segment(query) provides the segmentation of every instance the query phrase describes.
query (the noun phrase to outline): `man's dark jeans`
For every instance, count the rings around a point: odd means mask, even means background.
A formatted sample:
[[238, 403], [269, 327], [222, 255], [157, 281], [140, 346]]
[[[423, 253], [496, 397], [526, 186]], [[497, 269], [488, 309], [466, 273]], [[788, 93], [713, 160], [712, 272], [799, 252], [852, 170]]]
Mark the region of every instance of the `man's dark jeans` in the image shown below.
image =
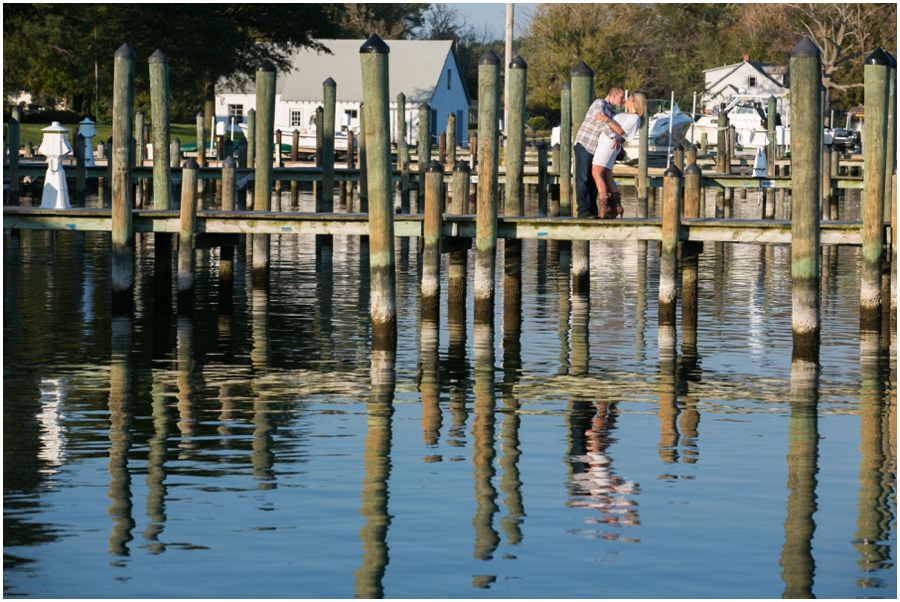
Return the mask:
[[591, 171], [593, 156], [579, 143], [574, 144], [575, 170], [574, 174], [577, 217], [582, 218], [591, 218], [598, 214], [597, 198], [598, 192], [594, 181], [591, 175]]

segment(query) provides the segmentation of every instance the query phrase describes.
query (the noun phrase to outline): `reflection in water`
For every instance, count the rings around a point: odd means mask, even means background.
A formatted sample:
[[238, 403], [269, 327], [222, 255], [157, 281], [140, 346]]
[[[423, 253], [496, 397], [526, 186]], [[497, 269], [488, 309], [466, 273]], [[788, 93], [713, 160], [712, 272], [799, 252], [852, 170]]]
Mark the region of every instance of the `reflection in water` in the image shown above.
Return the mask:
[[111, 323], [112, 335], [112, 353], [110, 369], [110, 390], [108, 404], [110, 425], [109, 432], [110, 447], [109, 454], [109, 462], [110, 482], [107, 496], [113, 501], [108, 508], [108, 513], [113, 520], [113, 529], [109, 539], [109, 552], [118, 556], [129, 556], [127, 543], [133, 539], [131, 532], [135, 525], [132, 513], [131, 479], [128, 467], [128, 456], [131, 446], [131, 381], [132, 377], [130, 355], [132, 344], [132, 318], [123, 316], [114, 316]]
[[41, 473], [51, 475], [57, 472], [56, 468], [62, 465], [66, 458], [66, 429], [62, 422], [63, 415], [62, 410], [65, 403], [67, 379], [56, 379], [42, 378], [39, 387], [41, 395], [39, 402], [41, 410], [37, 415], [37, 419], [40, 426], [40, 450], [37, 457], [44, 462], [45, 467], [40, 469]]
[[857, 529], [853, 545], [859, 555], [857, 563], [864, 575], [858, 579], [857, 585], [863, 589], [884, 588], [886, 584], [876, 571], [893, 567], [890, 544], [893, 518], [889, 496], [895, 490], [895, 457], [890, 442], [890, 421], [893, 417], [890, 404], [885, 404], [882, 377], [881, 330], [860, 330], [860, 374], [861, 380], [860, 419], [860, 444], [859, 495]]
[[354, 595], [358, 598], [384, 598], [383, 580], [389, 560], [389, 549], [385, 539], [392, 518], [388, 513], [388, 480], [390, 476], [393, 404], [396, 378], [395, 370], [396, 350], [373, 350], [371, 361], [371, 391], [367, 409], [367, 431], [363, 461], [365, 473], [362, 484], [362, 506], [359, 513], [367, 520], [359, 533], [363, 548], [362, 565], [354, 573], [356, 579]]
[[819, 368], [817, 364], [803, 359], [796, 359], [792, 362], [791, 375], [791, 414], [789, 427], [788, 484], [787, 516], [784, 524], [785, 540], [781, 556], [782, 576], [785, 586], [782, 598], [813, 598], [815, 563], [812, 553], [812, 541], [816, 526], [813, 517], [817, 509], [816, 496], [818, 465], [818, 408]]
[[476, 320], [474, 327], [474, 397], [474, 419], [471, 432], [473, 443], [472, 454], [476, 512], [472, 522], [475, 532], [475, 539], [473, 556], [480, 560], [490, 560], [501, 539], [493, 527], [493, 519], [499, 509], [496, 503], [497, 493], [492, 481], [495, 475], [494, 460], [496, 456], [495, 447], [495, 404], [494, 361], [494, 326], [491, 320]]
[[[678, 448], [679, 436], [677, 425], [679, 410], [677, 403], [676, 376], [676, 335], [674, 326], [670, 325], [660, 324], [658, 328], [659, 360], [659, 371], [658, 394], [659, 403], [658, 416], [660, 420], [660, 440], [658, 448], [660, 459], [665, 463], [673, 463], [678, 461]], [[672, 475], [663, 475], [668, 479]]]
[[572, 495], [575, 499], [570, 503], [573, 508], [593, 508], [599, 511], [601, 517], [588, 519], [587, 523], [599, 526], [589, 534], [591, 538], [637, 543], [638, 539], [623, 535], [617, 529], [640, 525], [637, 502], [629, 497], [640, 493], [640, 487], [631, 481], [626, 481], [615, 473], [608, 450], [615, 439], [610, 435], [615, 431], [617, 414], [616, 403], [598, 399], [590, 407], [593, 412], [590, 422], [590, 428], [584, 432], [584, 453], [571, 458], [573, 468]]
[[448, 306], [448, 333], [447, 376], [450, 386], [448, 409], [451, 416], [451, 425], [448, 432], [449, 438], [447, 443], [453, 446], [460, 447], [465, 445], [465, 429], [468, 416], [466, 405], [470, 382], [467, 342], [466, 311], [465, 303], [453, 303], [452, 298]]
[[551, 240], [548, 244], [548, 266], [551, 271], [552, 278], [556, 285], [556, 291], [558, 295], [558, 307], [557, 311], [559, 350], [557, 375], [567, 375], [570, 364], [569, 357], [569, 339], [570, 299], [570, 253], [571, 245], [561, 241]]
[[169, 432], [169, 417], [165, 392], [165, 371], [157, 370], [153, 372], [153, 382], [151, 392], [151, 405], [154, 433], [148, 442], [148, 461], [146, 483], [148, 488], [146, 513], [150, 521], [142, 536], [149, 541], [148, 550], [152, 553], [160, 553], [165, 551], [166, 547], [164, 543], [159, 542], [159, 536], [163, 530], [166, 519], [165, 504], [167, 489], [165, 484], [167, 447]]
[[[521, 523], [525, 515], [521, 492], [521, 483], [518, 465], [521, 453], [519, 446], [520, 405], [515, 389], [520, 378], [522, 365], [521, 350], [521, 333], [522, 327], [521, 304], [521, 294], [512, 302], [506, 299], [504, 290], [503, 331], [503, 380], [501, 388], [503, 407], [503, 420], [501, 430], [501, 448], [502, 454], [499, 464], [502, 470], [500, 487], [505, 496], [504, 503], [508, 513], [500, 520], [500, 527], [506, 535], [508, 543], [514, 545], [520, 543], [522, 539]], [[504, 287], [508, 283], [521, 291], [521, 273], [518, 274], [519, 284], [505, 280]]]
[[183, 451], [179, 459], [186, 459], [188, 450], [192, 450], [196, 448], [195, 434], [194, 400], [195, 388], [194, 378], [193, 335], [193, 320], [187, 316], [180, 315], [177, 320], [177, 405], [179, 416], [177, 426], [181, 435], [178, 446]]
[[[442, 422], [442, 415], [440, 407], [440, 392], [441, 388], [439, 366], [439, 319], [436, 315], [432, 315], [430, 320], [423, 316], [421, 324], [421, 356], [419, 370], [418, 381], [422, 402], [422, 420], [423, 440], [428, 447], [434, 447], [438, 444]], [[428, 455], [424, 461], [440, 461], [441, 457], [437, 455]]]

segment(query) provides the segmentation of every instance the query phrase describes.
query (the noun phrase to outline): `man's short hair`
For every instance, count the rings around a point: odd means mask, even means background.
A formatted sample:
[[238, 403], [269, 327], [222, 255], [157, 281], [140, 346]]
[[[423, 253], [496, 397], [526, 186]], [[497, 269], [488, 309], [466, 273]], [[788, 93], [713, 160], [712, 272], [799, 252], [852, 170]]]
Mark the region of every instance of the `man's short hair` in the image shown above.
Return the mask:
[[611, 94], [615, 92], [619, 92], [623, 93], [625, 92], [624, 88], [617, 86], [611, 86], [609, 90], [608, 94]]

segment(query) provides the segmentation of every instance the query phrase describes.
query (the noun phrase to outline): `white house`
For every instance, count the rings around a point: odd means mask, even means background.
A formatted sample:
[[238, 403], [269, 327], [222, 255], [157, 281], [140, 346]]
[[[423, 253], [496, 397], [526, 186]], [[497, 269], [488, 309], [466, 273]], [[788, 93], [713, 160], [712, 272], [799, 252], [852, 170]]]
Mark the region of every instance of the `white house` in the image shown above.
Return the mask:
[[[431, 134], [436, 135], [446, 130], [448, 114], [456, 115], [456, 141], [463, 144], [467, 140], [469, 97], [458, 63], [452, 41], [386, 40], [390, 50], [388, 57], [390, 113], [392, 140], [397, 138], [397, 95], [402, 92], [405, 96], [407, 143], [415, 144], [420, 103], [428, 103], [431, 109]], [[323, 84], [329, 77], [336, 82], [336, 128], [358, 131], [360, 105], [363, 100], [359, 49], [366, 40], [318, 40], [333, 53], [327, 54], [308, 49], [298, 50], [291, 58], [291, 70], [276, 74], [275, 126], [287, 134], [297, 128], [302, 133], [310, 132], [316, 109], [323, 104]], [[216, 86], [216, 121], [230, 122], [232, 116], [238, 124], [245, 120], [248, 110], [255, 107], [255, 82], [242, 88], [224, 80]]]
[[777, 66], [772, 63], [751, 62], [746, 54], [740, 63], [704, 70], [705, 88], [701, 101], [704, 112], [710, 113], [722, 103], [727, 103], [736, 95], [741, 94], [765, 97], [774, 96], [777, 100], [777, 111], [788, 124], [790, 108], [788, 89], [785, 85], [786, 68]]

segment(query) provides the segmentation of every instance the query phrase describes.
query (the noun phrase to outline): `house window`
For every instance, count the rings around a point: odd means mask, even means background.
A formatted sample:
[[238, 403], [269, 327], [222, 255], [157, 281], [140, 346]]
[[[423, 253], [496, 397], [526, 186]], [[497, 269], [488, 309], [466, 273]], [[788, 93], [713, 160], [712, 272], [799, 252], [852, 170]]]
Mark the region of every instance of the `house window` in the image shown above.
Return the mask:
[[290, 110], [290, 127], [303, 127], [302, 114], [302, 110]]
[[755, 77], [749, 77], [748, 86], [751, 88], [755, 88], [757, 84], [757, 78]]
[[243, 104], [228, 104], [228, 118], [235, 118], [235, 122], [243, 122]]
[[456, 140], [461, 141], [465, 138], [463, 127], [463, 110], [456, 110]]
[[451, 88], [452, 74], [452, 70], [448, 68], [447, 75], [447, 89], [450, 90]]
[[437, 110], [433, 109], [431, 112], [431, 118], [430, 120], [431, 132], [430, 132], [432, 136], [436, 136], [438, 132], [437, 129], [437, 117], [438, 115]]

